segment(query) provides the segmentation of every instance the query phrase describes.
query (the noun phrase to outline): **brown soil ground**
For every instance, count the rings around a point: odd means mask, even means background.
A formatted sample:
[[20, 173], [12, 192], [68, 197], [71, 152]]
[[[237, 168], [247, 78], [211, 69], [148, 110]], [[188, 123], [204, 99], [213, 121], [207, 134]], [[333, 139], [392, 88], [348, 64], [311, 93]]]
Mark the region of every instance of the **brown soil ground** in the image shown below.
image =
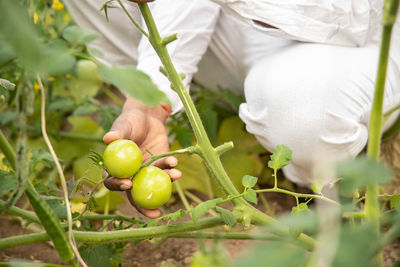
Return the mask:
[[[162, 266], [184, 267], [189, 266], [192, 256], [199, 248], [198, 242], [194, 239], [175, 238], [171, 238], [159, 244], [153, 241], [144, 241], [135, 245], [132, 243], [127, 246], [127, 250], [123, 256], [130, 262], [121, 264], [125, 267], [149, 267], [158, 266], [163, 263], [167, 262], [171, 264]], [[0, 251], [0, 261], [6, 261], [10, 258], [26, 259], [32, 261], [63, 264], [60, 259], [54, 248], [48, 243], [41, 243], [39, 244], [27, 245], [5, 249]], [[233, 260], [238, 257], [244, 254], [251, 248], [255, 241], [243, 240], [228, 240], [222, 241], [228, 254]], [[275, 213], [278, 214], [290, 210], [295, 203], [293, 199], [287, 195], [275, 194], [269, 194], [265, 196]], [[13, 220], [4, 214], [0, 219], [0, 238], [22, 234], [24, 230], [18, 221]], [[384, 251], [385, 266], [389, 266], [399, 260], [398, 253], [400, 249], [400, 242], [397, 242]], [[136, 218], [141, 216], [128, 204], [124, 204], [120, 206], [121, 212], [128, 215]], [[181, 203], [173, 204], [173, 209], [177, 209], [182, 208]], [[258, 208], [265, 211], [264, 207], [260, 205]], [[210, 244], [211, 241], [207, 241], [206, 245]], [[191, 218], [183, 218], [186, 220]]]

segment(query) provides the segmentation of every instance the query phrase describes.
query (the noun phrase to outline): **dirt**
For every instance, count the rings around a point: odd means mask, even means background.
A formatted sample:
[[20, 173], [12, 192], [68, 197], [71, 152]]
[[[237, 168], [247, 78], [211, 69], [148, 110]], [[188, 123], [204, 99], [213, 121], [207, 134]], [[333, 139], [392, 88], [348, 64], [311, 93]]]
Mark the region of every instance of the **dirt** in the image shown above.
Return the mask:
[[[127, 249], [123, 256], [130, 263], [123, 263], [122, 266], [144, 267], [163, 266], [185, 267], [189, 266], [192, 256], [199, 248], [199, 244], [195, 239], [183, 238], [170, 238], [162, 243], [157, 239], [141, 242], [135, 245], [131, 242], [127, 247]], [[11, 258], [27, 259], [32, 261], [63, 264], [55, 250], [47, 243], [38, 243], [40, 244], [27, 245], [10, 248], [0, 251], [0, 261], [6, 261]], [[243, 240], [226, 240], [222, 241], [228, 255], [233, 260], [250, 250], [255, 241]], [[266, 194], [265, 196], [275, 213], [278, 214], [290, 210], [295, 203], [293, 198], [289, 196], [280, 194]], [[12, 220], [9, 216], [3, 215], [0, 219], [0, 238], [17, 235], [25, 232], [18, 221]], [[397, 242], [384, 251], [385, 267], [399, 260], [398, 252], [400, 248], [400, 242]], [[120, 211], [129, 216], [138, 217], [142, 217], [136, 211], [127, 204], [120, 205]], [[177, 203], [172, 206], [172, 210], [182, 208], [181, 203]], [[259, 210], [265, 211], [264, 206], [258, 205]], [[211, 244], [211, 241], [206, 241], [206, 246]], [[161, 265], [167, 261], [168, 265]], [[186, 221], [191, 218], [185, 218]], [[224, 207], [229, 209], [229, 206]]]

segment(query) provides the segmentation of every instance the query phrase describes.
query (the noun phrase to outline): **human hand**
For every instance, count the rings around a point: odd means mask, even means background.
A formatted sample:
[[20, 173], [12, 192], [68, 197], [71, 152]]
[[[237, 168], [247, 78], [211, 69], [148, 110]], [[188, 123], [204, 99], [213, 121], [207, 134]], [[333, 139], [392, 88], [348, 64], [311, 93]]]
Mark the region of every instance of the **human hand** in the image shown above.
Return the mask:
[[[128, 139], [134, 141], [139, 147], [143, 154], [143, 162], [147, 162], [152, 156], [146, 150], [146, 149], [155, 155], [163, 154], [169, 151], [167, 131], [165, 127], [165, 121], [169, 114], [160, 106], [153, 108], [146, 106], [133, 99], [129, 98], [125, 103], [121, 114], [114, 122], [110, 130], [103, 138], [104, 142], [108, 144], [117, 139]], [[116, 191], [126, 191], [130, 203], [140, 212], [146, 216], [151, 218], [155, 218], [161, 216], [161, 211], [158, 209], [153, 210], [145, 209], [139, 206], [133, 201], [130, 190], [132, 187], [132, 181], [129, 179], [123, 179], [111, 177], [105, 181], [105, 185], [109, 190]], [[172, 180], [180, 179], [181, 175], [181, 171], [174, 169], [178, 162], [175, 157], [169, 156], [156, 161], [151, 164], [165, 170]]]

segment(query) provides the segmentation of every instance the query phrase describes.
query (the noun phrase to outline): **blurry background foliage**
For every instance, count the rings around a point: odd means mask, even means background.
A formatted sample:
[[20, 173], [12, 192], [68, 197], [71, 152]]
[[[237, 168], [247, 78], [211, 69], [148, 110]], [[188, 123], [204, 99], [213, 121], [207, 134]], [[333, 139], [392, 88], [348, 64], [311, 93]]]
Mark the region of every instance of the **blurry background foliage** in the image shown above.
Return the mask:
[[[98, 37], [97, 33], [81, 28], [75, 24], [62, 2], [55, 0], [14, 1], [5, 0], [0, 2], [0, 79], [16, 87], [12, 90], [0, 85], [0, 125], [15, 145], [18, 134], [18, 98], [21, 94], [21, 89], [24, 85], [29, 88], [29, 93], [23, 100], [31, 102], [32, 112], [28, 117], [29, 152], [34, 162], [32, 175], [37, 178], [34, 182], [40, 192], [55, 195], [57, 191], [57, 174], [52, 164], [43, 164], [44, 160], [52, 161], [41, 135], [40, 124], [40, 88], [35, 79], [37, 74], [41, 75], [46, 91], [46, 110], [47, 128], [58, 156], [62, 160], [64, 168], [74, 180], [69, 182], [72, 187], [80, 178], [87, 178], [97, 182], [103, 173], [87, 158], [91, 150], [101, 154], [104, 149], [102, 137], [120, 113], [124, 95], [131, 95], [147, 104], [152, 105], [167, 101], [164, 96], [144, 73], [138, 71], [132, 66], [106, 66], [99, 63], [95, 57], [102, 57], [101, 53], [86, 46]], [[270, 177], [270, 172], [266, 167], [266, 152], [258, 143], [253, 136], [247, 133], [244, 125], [237, 116], [239, 105], [244, 98], [221, 88], [213, 91], [207, 90], [194, 82], [192, 89], [192, 94], [211, 140], [217, 145], [232, 140], [236, 148], [221, 157], [235, 185], [242, 191], [241, 179], [245, 174], [257, 176], [264, 182]], [[210, 196], [222, 194], [220, 190], [210, 177], [198, 156], [181, 155], [178, 168], [184, 172], [180, 183], [184, 190], [193, 189]], [[193, 135], [185, 114], [181, 112], [172, 116], [168, 121], [172, 150], [193, 145]], [[94, 196], [97, 200], [95, 209], [99, 211], [103, 210], [101, 198], [108, 194], [104, 187]], [[123, 200], [118, 193], [112, 193], [110, 210], [117, 208]], [[82, 201], [88, 201], [86, 197], [73, 199], [75, 212], [83, 207]], [[1, 162], [0, 167], [8, 171], [7, 162]]]

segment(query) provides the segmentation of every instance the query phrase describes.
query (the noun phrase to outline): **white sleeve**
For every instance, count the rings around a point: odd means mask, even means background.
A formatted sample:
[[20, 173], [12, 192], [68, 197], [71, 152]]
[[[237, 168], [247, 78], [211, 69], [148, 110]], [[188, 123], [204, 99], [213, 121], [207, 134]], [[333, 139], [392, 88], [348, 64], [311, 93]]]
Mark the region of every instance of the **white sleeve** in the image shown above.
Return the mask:
[[[184, 73], [187, 77], [182, 81], [188, 90], [193, 74], [197, 72], [197, 65], [206, 50], [214, 30], [219, 13], [219, 5], [205, 0], [159, 0], [149, 5], [153, 15], [156, 24], [162, 37], [165, 37], [175, 33], [178, 33], [178, 39], [167, 46], [167, 47], [178, 73]], [[147, 39], [143, 37], [139, 44], [138, 51], [138, 63], [137, 68], [147, 73], [158, 86], [160, 90], [166, 94], [171, 103], [172, 113], [181, 110], [183, 106], [177, 94], [170, 88], [170, 84], [167, 78], [159, 72], [160, 61]]]
[[[249, 0], [245, 1], [239, 0], [213, 0], [252, 24], [257, 28], [268, 31], [274, 34], [301, 41], [353, 46], [360, 46], [364, 45], [373, 38], [380, 26], [380, 17], [383, 4], [383, 0]], [[279, 29], [278, 30], [264, 27], [260, 24], [255, 23], [255, 20], [271, 25]]]

